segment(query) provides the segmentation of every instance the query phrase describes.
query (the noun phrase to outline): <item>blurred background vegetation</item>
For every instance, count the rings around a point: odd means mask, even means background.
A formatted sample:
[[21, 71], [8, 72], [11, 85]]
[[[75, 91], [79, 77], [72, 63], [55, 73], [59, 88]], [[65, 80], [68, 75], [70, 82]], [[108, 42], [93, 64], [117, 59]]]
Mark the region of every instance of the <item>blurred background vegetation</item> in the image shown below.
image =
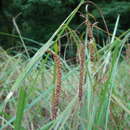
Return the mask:
[[[16, 16], [17, 14], [21, 13], [21, 15], [16, 19], [17, 25], [18, 25], [21, 32], [22, 36], [33, 39], [40, 42], [45, 43], [56, 29], [73, 9], [79, 4], [80, 0], [1, 0], [0, 3], [0, 32], [3, 32], [11, 34], [17, 35], [17, 33], [13, 25], [12, 18]], [[125, 31], [130, 27], [130, 1], [128, 0], [93, 0], [102, 11], [105, 18], [110, 32], [112, 32], [114, 27], [117, 16], [120, 13], [121, 17], [117, 34], [120, 34]], [[19, 46], [19, 39], [17, 39], [9, 37], [2, 35], [0, 35], [0, 46], [1, 46], [5, 49], [7, 49], [13, 47]], [[103, 21], [99, 12], [92, 4], [90, 7], [89, 5], [89, 11], [96, 19], [99, 23], [98, 25], [105, 30], [104, 26]], [[83, 17], [82, 19], [79, 12], [76, 17], [71, 23], [72, 27], [73, 28], [77, 27], [80, 23], [84, 21]], [[96, 31], [96, 35], [98, 35], [98, 37], [104, 37], [106, 36], [99, 31]], [[35, 46], [37, 45], [32, 45], [32, 43], [26, 43], [27, 46]], [[84, 8], [83, 9], [82, 7], [81, 12], [83, 12]]]
[[[89, 34], [88, 39], [90, 40], [88, 46], [86, 46], [86, 28], [84, 15], [86, 15], [84, 2], [79, 4], [81, 0], [0, 0], [0, 129], [10, 130], [14, 128], [14, 130], [24, 129], [33, 130], [31, 129], [48, 130], [55, 129], [74, 130], [85, 129], [94, 130], [100, 129], [121, 130], [129, 130], [130, 126], [130, 78], [130, 44], [128, 44], [130, 40], [130, 0], [93, 0], [89, 2], [88, 11], [89, 20], [93, 23], [97, 23], [92, 31], [89, 23], [87, 23]], [[106, 28], [100, 14], [104, 16], [110, 33], [115, 32], [111, 37], [98, 28], [101, 28], [106, 32]], [[50, 120], [54, 111], [57, 115], [56, 120]], [[24, 39], [20, 39], [18, 34], [19, 30]], [[80, 103], [77, 96], [84, 98]], [[94, 42], [92, 33], [94, 33], [95, 42]], [[85, 43], [86, 51], [82, 44]], [[68, 15], [69, 15], [69, 19], [65, 20]], [[119, 13], [121, 17], [117, 17]], [[66, 21], [60, 26], [64, 20]], [[55, 100], [59, 98], [59, 102]], [[97, 44], [104, 47], [97, 46]], [[96, 4], [92, 4], [93, 1]], [[58, 28], [55, 34], [54, 32]], [[126, 54], [124, 53], [126, 48]]]

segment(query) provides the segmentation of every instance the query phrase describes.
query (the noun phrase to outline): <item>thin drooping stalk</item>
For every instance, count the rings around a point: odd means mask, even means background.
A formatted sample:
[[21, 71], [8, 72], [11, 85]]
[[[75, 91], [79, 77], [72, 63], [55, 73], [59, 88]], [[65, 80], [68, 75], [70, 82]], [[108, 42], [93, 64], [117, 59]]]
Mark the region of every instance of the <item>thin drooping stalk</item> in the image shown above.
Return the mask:
[[82, 44], [81, 43], [80, 50], [80, 59], [79, 57], [80, 61], [80, 75], [79, 88], [79, 92], [78, 94], [79, 98], [80, 103], [81, 102], [83, 94], [83, 89], [85, 74], [85, 46]]
[[28, 57], [29, 59], [30, 57], [28, 50], [22, 37], [19, 29], [16, 23], [16, 19], [20, 14], [21, 16], [21, 13], [19, 14], [14, 18], [13, 19], [13, 23], [19, 36], [24, 48], [26, 53]]
[[56, 119], [57, 115], [58, 108], [61, 92], [61, 84], [62, 80], [61, 82], [62, 78], [62, 66], [60, 58], [58, 55], [51, 51], [50, 51], [53, 56], [56, 67], [55, 65], [56, 73], [55, 87], [53, 97], [51, 109], [51, 118], [52, 120]]

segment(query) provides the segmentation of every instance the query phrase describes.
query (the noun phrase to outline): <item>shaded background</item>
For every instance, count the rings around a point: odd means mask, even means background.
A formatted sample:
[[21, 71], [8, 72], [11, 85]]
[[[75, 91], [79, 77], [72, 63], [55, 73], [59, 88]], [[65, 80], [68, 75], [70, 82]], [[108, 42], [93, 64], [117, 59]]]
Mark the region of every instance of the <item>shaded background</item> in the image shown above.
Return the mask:
[[[70, 14], [73, 9], [79, 4], [80, 0], [1, 0], [0, 3], [0, 32], [5, 32], [11, 34], [18, 34], [15, 30], [12, 22], [12, 18], [16, 16], [19, 12], [23, 13], [17, 18], [17, 23], [20, 29], [22, 36], [29, 38], [45, 43], [66, 17]], [[113, 30], [118, 13], [119, 15], [120, 13], [121, 17], [117, 34], [120, 34], [130, 28], [130, 1], [128, 0], [93, 0], [102, 10], [108, 26], [111, 33]], [[18, 39], [13, 38], [2, 35], [0, 35], [0, 46], [1, 46], [5, 49], [18, 46], [20, 44]], [[92, 5], [89, 8], [90, 13], [96, 17], [96, 21], [98, 21], [100, 27], [104, 28], [104, 25], [100, 15], [96, 8]], [[71, 26], [73, 28], [77, 27], [80, 23], [82, 23], [84, 19], [82, 19], [77, 13], [77, 15], [73, 21]], [[105, 37], [105, 35], [101, 33], [101, 32], [96, 32], [96, 36], [99, 33], [98, 36]], [[27, 45], [32, 46], [37, 46], [30, 43], [26, 43]], [[80, 11], [84, 13], [84, 7], [82, 7]]]

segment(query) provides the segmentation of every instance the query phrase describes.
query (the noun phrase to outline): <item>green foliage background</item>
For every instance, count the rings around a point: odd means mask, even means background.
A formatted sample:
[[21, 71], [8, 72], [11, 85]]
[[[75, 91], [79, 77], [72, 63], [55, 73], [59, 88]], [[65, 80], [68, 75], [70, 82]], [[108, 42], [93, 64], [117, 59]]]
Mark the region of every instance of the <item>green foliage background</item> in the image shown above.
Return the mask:
[[[12, 22], [12, 18], [16, 16], [19, 12], [23, 13], [17, 18], [17, 23], [20, 29], [22, 36], [24, 36], [44, 43], [47, 39], [48, 40], [51, 35], [56, 29], [60, 24], [67, 16], [76, 6], [80, 1], [81, 0], [5, 0], [1, 0], [0, 5], [0, 32], [4, 32], [12, 34], [17, 34], [15, 30]], [[112, 32], [118, 14], [122, 15], [121, 16], [118, 33], [120, 34], [122, 32], [130, 27], [130, 1], [128, 0], [93, 0], [102, 10], [107, 23], [110, 30]], [[4, 36], [0, 36], [0, 45], [7, 49], [8, 48], [18, 45], [18, 43], [16, 39], [10, 38]], [[104, 26], [102, 21], [101, 16], [97, 10], [94, 6], [90, 6], [90, 13], [92, 13], [97, 19], [98, 22], [99, 20], [99, 24], [103, 29], [103, 25]], [[81, 23], [81, 18], [78, 14], [72, 24], [74, 27], [78, 25], [79, 25], [79, 20]]]

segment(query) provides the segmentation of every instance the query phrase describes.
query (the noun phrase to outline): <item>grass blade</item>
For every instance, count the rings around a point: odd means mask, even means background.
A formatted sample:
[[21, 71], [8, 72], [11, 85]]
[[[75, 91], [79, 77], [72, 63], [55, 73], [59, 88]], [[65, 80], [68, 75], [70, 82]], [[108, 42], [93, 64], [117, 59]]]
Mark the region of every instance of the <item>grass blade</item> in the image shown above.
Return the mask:
[[21, 130], [22, 127], [21, 126], [24, 113], [24, 109], [26, 104], [26, 94], [25, 89], [21, 87], [19, 93], [18, 101], [17, 108], [16, 117], [15, 126], [14, 130]]

